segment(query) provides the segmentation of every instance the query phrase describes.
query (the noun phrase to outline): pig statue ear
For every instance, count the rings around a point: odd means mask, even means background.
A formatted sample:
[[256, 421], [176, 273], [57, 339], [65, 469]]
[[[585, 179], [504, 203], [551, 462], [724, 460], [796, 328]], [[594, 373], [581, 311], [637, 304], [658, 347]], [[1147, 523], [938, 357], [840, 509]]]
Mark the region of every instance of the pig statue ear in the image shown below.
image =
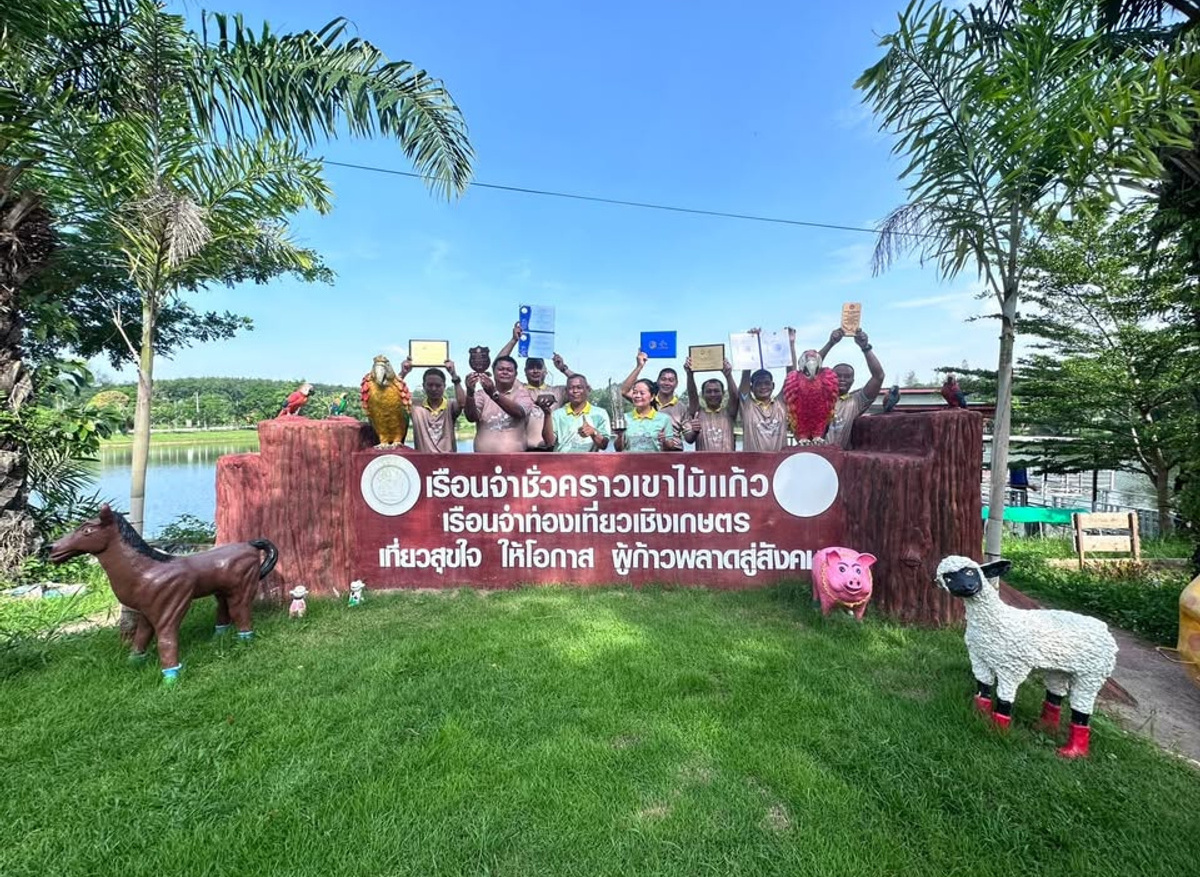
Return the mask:
[[827, 561], [835, 563], [840, 562], [841, 558], [840, 554], [836, 548], [831, 548], [826, 550], [827, 551], [826, 555]]
[[862, 566], [869, 569], [873, 564], [877, 562], [877, 558], [874, 555], [867, 553], [860, 554], [857, 562]]
[[114, 516], [110, 506], [106, 503], [101, 505], [99, 515], [100, 522], [104, 525], [108, 525], [112, 523], [114, 519]]

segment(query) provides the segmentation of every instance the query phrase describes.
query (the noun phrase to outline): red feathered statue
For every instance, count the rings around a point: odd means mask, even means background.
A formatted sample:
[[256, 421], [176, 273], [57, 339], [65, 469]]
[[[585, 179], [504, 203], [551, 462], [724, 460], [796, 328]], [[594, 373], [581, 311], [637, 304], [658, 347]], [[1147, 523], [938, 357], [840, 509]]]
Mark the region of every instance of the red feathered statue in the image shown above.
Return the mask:
[[308, 401], [309, 397], [313, 392], [314, 388], [312, 384], [308, 382], [303, 382], [298, 389], [289, 395], [283, 407], [276, 417], [281, 417], [298, 414]]
[[941, 388], [941, 394], [947, 403], [952, 408], [968, 408], [967, 401], [964, 393], [961, 389], [954, 374], [948, 374]]
[[814, 350], [806, 350], [801, 359], [800, 369], [787, 374], [783, 388], [783, 395], [788, 410], [790, 423], [799, 445], [824, 444], [824, 434], [833, 415], [838, 398], [838, 379], [832, 369], [823, 367], [820, 354]]

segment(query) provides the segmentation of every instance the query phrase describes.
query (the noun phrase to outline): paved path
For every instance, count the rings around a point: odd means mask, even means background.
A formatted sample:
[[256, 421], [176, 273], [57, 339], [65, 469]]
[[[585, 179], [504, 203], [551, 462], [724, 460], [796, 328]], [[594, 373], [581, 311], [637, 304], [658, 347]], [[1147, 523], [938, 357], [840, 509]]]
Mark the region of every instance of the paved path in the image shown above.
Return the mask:
[[[1100, 695], [1104, 711], [1115, 718], [1127, 729], [1151, 738], [1165, 749], [1186, 758], [1200, 768], [1200, 687], [1191, 681], [1173, 650], [1161, 652], [1151, 643], [1110, 625], [1119, 648], [1116, 668]], [[1005, 602], [1020, 608], [1041, 608], [1036, 600], [1013, 589], [1005, 583], [1001, 588], [1001, 596]]]
[[1200, 767], [1200, 687], [1193, 683], [1173, 651], [1160, 652], [1151, 644], [1119, 629], [1111, 628], [1119, 646], [1118, 661], [1112, 679], [1132, 697], [1133, 705], [1114, 697], [1104, 697], [1103, 704], [1106, 712], [1117, 717], [1123, 726], [1130, 730], [1150, 737], [1167, 749], [1187, 758]]

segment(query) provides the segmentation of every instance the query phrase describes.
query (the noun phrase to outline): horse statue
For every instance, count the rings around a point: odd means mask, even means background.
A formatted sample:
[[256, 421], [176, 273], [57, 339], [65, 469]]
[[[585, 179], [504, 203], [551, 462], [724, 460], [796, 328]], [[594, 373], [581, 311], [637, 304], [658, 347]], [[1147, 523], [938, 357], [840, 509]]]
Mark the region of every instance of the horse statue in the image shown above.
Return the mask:
[[56, 541], [50, 548], [49, 561], [58, 564], [82, 554], [94, 554], [109, 577], [110, 585], [121, 603], [140, 612], [133, 638], [132, 660], [141, 660], [152, 636], [157, 636], [160, 664], [165, 685], [174, 685], [181, 665], [178, 659], [178, 630], [193, 598], [214, 595], [217, 601], [217, 633], [228, 631], [231, 620], [237, 625], [239, 640], [252, 638], [251, 609], [259, 581], [267, 576], [277, 563], [278, 550], [266, 539], [226, 545], [195, 554], [175, 556], [157, 550], [148, 545], [120, 513], [103, 504], [98, 517], [84, 522], [78, 529]]

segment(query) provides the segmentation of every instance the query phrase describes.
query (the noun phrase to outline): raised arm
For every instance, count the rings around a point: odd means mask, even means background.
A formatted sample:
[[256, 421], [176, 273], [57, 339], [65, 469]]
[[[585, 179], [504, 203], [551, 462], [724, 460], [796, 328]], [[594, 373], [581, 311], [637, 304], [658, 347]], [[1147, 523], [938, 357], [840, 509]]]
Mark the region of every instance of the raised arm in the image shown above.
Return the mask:
[[623, 397], [628, 401], [632, 401], [630, 394], [633, 386], [637, 380], [649, 357], [643, 351], [639, 350], [637, 354], [637, 361], [634, 368], [621, 385], [620, 390]]
[[452, 360], [448, 359], [444, 362], [444, 366], [451, 380], [454, 390], [456, 403], [460, 412], [465, 411], [467, 395], [463, 388], [463, 382], [457, 373], [455, 364]]
[[554, 427], [551, 407], [553, 404], [553, 397], [542, 397], [534, 402], [542, 410], [543, 414], [542, 442], [544, 447], [551, 450], [555, 449], [556, 441], [556, 436]]
[[511, 355], [513, 350], [520, 339], [523, 332], [519, 321], [514, 324], [511, 338], [505, 343], [497, 354], [493, 359], [493, 363], [498, 358]]
[[796, 328], [788, 326], [786, 330], [788, 334], [791, 363], [784, 372], [789, 373], [797, 370], [798, 358], [796, 348]]
[[555, 352], [552, 358], [552, 362], [558, 371], [564, 375], [568, 379], [574, 376], [575, 373], [566, 364], [561, 355]]
[[732, 365], [728, 359], [723, 361], [723, 373], [726, 379], [726, 384], [729, 397], [729, 401], [727, 405], [727, 411], [728, 417], [735, 422], [740, 406], [740, 401], [739, 388], [734, 382]]
[[470, 372], [465, 380], [466, 386], [464, 410], [467, 421], [473, 423], [478, 423], [480, 419], [480, 413], [476, 401], [476, 387], [481, 377], [481, 373], [475, 372]]
[[875, 399], [882, 387], [885, 377], [884, 369], [874, 353], [866, 333], [860, 328], [855, 335], [855, 342], [863, 352], [871, 376], [862, 391], [868, 405]]
[[818, 351], [824, 365], [829, 353], [835, 345], [841, 341], [846, 336], [840, 326], [831, 332], [828, 342]]

